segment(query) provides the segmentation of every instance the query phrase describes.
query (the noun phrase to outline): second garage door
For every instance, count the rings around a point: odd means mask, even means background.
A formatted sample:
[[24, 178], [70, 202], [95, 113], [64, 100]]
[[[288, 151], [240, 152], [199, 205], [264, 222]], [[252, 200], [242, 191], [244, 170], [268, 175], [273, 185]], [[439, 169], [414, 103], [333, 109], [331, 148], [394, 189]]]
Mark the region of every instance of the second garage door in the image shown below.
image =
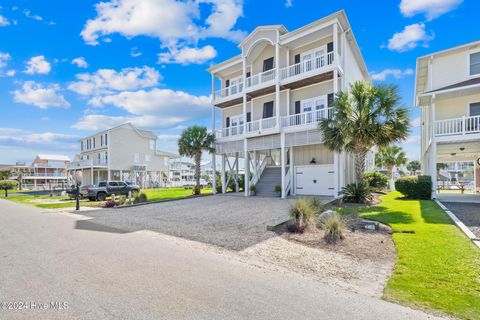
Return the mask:
[[297, 195], [323, 195], [334, 196], [334, 175], [333, 164], [328, 164], [326, 165], [315, 165], [295, 166], [295, 190]]

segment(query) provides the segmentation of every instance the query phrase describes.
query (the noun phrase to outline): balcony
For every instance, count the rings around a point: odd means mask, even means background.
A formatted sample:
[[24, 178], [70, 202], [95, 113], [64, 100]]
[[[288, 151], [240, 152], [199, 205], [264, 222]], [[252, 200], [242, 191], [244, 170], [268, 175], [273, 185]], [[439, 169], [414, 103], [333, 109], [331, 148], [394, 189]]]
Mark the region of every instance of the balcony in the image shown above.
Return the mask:
[[467, 139], [473, 134], [480, 134], [480, 116], [473, 116], [469, 117], [465, 117], [448, 119], [440, 120], [435, 121], [435, 135], [438, 137], [448, 137], [450, 136], [458, 138], [458, 136], [463, 136]]
[[330, 52], [325, 54], [318, 56], [312, 59], [306, 60], [296, 64], [280, 69], [280, 80], [284, 83], [293, 81], [299, 79], [307, 78], [316, 74], [320, 73], [324, 71], [333, 65], [334, 59], [334, 52]]
[[107, 160], [103, 159], [87, 159], [89, 160], [84, 160], [74, 161], [70, 163], [68, 163], [67, 168], [70, 169], [78, 169], [95, 167], [98, 168], [107, 168], [108, 164]]
[[[279, 128], [277, 125], [277, 118], [275, 117], [261, 119], [246, 123], [246, 125], [238, 125], [220, 129], [215, 132], [216, 140], [230, 139], [233, 140], [242, 138], [268, 134], [277, 133]], [[299, 131], [316, 128], [320, 119], [333, 118], [333, 108], [328, 108], [319, 110], [286, 116], [280, 117], [280, 129], [290, 132], [293, 131]]]
[[[23, 173], [22, 176], [23, 179], [34, 179], [38, 178], [45, 179], [65, 179], [67, 178], [66, 173], [59, 172], [45, 173], [44, 172], [40, 173], [28, 172], [30, 173]], [[10, 179], [18, 179], [18, 174], [13, 174], [13, 175], [8, 178]]]

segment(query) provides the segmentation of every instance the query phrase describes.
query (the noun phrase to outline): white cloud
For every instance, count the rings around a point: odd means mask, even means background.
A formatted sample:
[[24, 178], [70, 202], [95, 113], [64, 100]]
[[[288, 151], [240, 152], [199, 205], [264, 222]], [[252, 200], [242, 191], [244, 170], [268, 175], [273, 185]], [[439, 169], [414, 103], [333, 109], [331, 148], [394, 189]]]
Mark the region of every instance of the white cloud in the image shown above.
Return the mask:
[[11, 70], [6, 71], [6, 73], [5, 73], [7, 76], [11, 77], [15, 76], [16, 72], [16, 71], [11, 69]]
[[413, 69], [407, 69], [403, 70], [397, 69], [386, 69], [380, 72], [373, 72], [371, 75], [372, 80], [383, 81], [389, 76], [393, 76], [396, 79], [400, 79], [404, 77], [404, 76], [413, 75], [414, 73]]
[[[166, 48], [173, 57], [177, 52], [188, 47], [196, 47], [199, 40], [212, 37], [229, 39], [237, 42], [245, 36], [245, 32], [234, 29], [236, 22], [243, 14], [243, 0], [207, 0], [187, 1], [165, 0], [115, 0], [110, 2], [101, 2], [96, 5], [97, 17], [87, 21], [81, 34], [86, 43], [92, 45], [99, 45], [99, 39], [107, 35], [118, 33], [128, 38], [142, 35], [159, 38], [162, 48]], [[202, 19], [200, 5], [210, 10], [206, 18]]]
[[293, 0], [286, 0], [285, 3], [285, 7], [288, 8], [292, 7], [293, 5]]
[[28, 134], [23, 136], [24, 141], [28, 143], [32, 143], [51, 144], [56, 143], [60, 140], [67, 140], [76, 139], [79, 137], [75, 135], [47, 132], [43, 132], [45, 133], [34, 133]]
[[161, 89], [155, 88], [148, 91], [142, 90], [134, 92], [122, 92], [118, 94], [96, 97], [90, 100], [89, 104], [98, 107], [108, 105], [112, 105], [129, 113], [125, 116], [111, 116], [94, 114], [86, 115], [78, 122], [73, 127], [77, 129], [92, 130], [99, 130], [123, 123], [127, 122], [131, 122], [138, 126], [158, 129], [165, 128], [171, 128], [176, 126], [183, 122], [208, 116], [210, 112], [210, 104], [209, 97], [205, 96], [196, 96], [180, 91], [174, 91], [167, 89]]
[[421, 117], [417, 117], [415, 118], [410, 121], [410, 125], [415, 128], [421, 126]]
[[139, 52], [137, 47], [132, 47], [130, 53], [131, 56], [134, 57], [138, 57], [142, 55], [142, 54], [143, 53]]
[[454, 9], [464, 1], [462, 0], [402, 0], [400, 4], [400, 10], [402, 14], [406, 17], [411, 17], [417, 14], [425, 14], [427, 20], [431, 20], [436, 18]]
[[75, 64], [77, 67], [82, 68], [88, 68], [88, 64], [84, 57], [78, 57], [72, 60], [72, 64]]
[[100, 69], [93, 73], [87, 73], [77, 74], [76, 77], [79, 80], [68, 85], [68, 89], [82, 95], [105, 94], [113, 93], [113, 91], [133, 90], [156, 86], [162, 78], [159, 72], [152, 68], [145, 66], [141, 68], [125, 68], [118, 72], [112, 69]]
[[5, 27], [9, 25], [10, 25], [10, 23], [8, 19], [2, 15], [0, 15], [0, 27]]
[[56, 84], [54, 84], [47, 86], [37, 83], [33, 81], [26, 81], [23, 85], [21, 90], [16, 90], [12, 92], [15, 102], [24, 104], [33, 105], [42, 109], [46, 109], [52, 107], [68, 108], [70, 104], [64, 97], [63, 95], [59, 93], [60, 87]]
[[11, 55], [8, 53], [6, 53], [0, 52], [0, 70], [8, 65], [8, 61], [11, 60]]
[[202, 64], [209, 60], [214, 58], [217, 54], [216, 50], [212, 46], [208, 45], [201, 48], [191, 48], [187, 47], [179, 50], [173, 49], [168, 52], [161, 53], [157, 56], [159, 57], [158, 62], [161, 63], [177, 63], [185, 65], [193, 63], [194, 64]]
[[402, 52], [414, 49], [419, 45], [426, 47], [428, 47], [428, 42], [434, 39], [434, 34], [428, 34], [425, 30], [425, 24], [421, 23], [406, 26], [403, 31], [394, 34], [391, 39], [389, 39], [387, 47], [390, 50], [395, 51]]
[[40, 56], [36, 56], [31, 58], [27, 63], [27, 67], [25, 71], [24, 72], [28, 74], [47, 74], [51, 71], [51, 66], [49, 62], [44, 59], [46, 58], [42, 55]]
[[23, 14], [28, 18], [39, 21], [43, 21], [43, 18], [41, 16], [34, 14], [32, 14], [30, 10], [26, 9], [24, 11], [23, 9]]

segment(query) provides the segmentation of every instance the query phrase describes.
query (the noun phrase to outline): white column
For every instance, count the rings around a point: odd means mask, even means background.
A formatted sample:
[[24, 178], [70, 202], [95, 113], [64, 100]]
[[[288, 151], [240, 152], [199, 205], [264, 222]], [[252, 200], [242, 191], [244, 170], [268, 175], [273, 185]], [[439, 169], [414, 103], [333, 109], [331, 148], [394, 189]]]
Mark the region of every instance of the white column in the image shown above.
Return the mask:
[[236, 192], [239, 192], [239, 154], [240, 153], [236, 152], [235, 157], [235, 173], [236, 177], [235, 182], [235, 186]]
[[222, 192], [222, 193], [226, 193], [226, 184], [225, 173], [226, 159], [226, 155], [224, 154], [222, 154], [222, 158], [221, 173]]
[[123, 172], [124, 171], [120, 170], [120, 181], [123, 181]]
[[285, 134], [283, 131], [280, 135], [281, 141], [281, 195], [282, 199], [284, 199], [286, 195], [286, 189], [285, 191], [286, 186], [285, 184], [286, 168], [285, 149]]
[[334, 64], [337, 65], [338, 65], [338, 25], [339, 24], [335, 23], [333, 25], [333, 44], [334, 60]]
[[275, 59], [274, 59], [276, 67], [276, 75], [275, 96], [276, 118], [277, 127], [280, 128], [280, 47], [279, 42], [280, 40], [279, 35], [279, 31], [277, 31], [277, 40], [275, 44]]
[[93, 166], [91, 166], [90, 171], [91, 169], [90, 174], [90, 180], [91, 178], [90, 182], [91, 184], [95, 184], [93, 182]]
[[291, 102], [290, 99], [290, 89], [287, 89], [287, 114], [289, 117], [290, 113]]
[[250, 174], [249, 176], [250, 170], [250, 162], [248, 148], [248, 140], [246, 139], [244, 139], [244, 148], [245, 160], [244, 168], [245, 172], [244, 187], [244, 192], [245, 196], [248, 196], [249, 195], [250, 179]]
[[[215, 136], [215, 106], [214, 101], [215, 81], [215, 76], [212, 72], [211, 81], [211, 86], [212, 94], [211, 98], [212, 112], [212, 132]], [[217, 194], [216, 183], [216, 152], [215, 150], [212, 154], [212, 183], [212, 189], [213, 194]]]
[[339, 187], [339, 173], [340, 169], [339, 164], [339, 154], [338, 152], [334, 152], [334, 166], [333, 164], [334, 170], [334, 197], [336, 198], [338, 197]]
[[[337, 198], [339, 193], [340, 179], [340, 172], [345, 170], [344, 169], [344, 168], [340, 166], [340, 156], [339, 152], [335, 151], [334, 152], [334, 194], [335, 198]], [[336, 67], [333, 72], [333, 94], [336, 95], [338, 91], [338, 71]], [[337, 28], [337, 24], [334, 24], [334, 51], [336, 55], [336, 50], [337, 46], [336, 45], [336, 36], [335, 38]]]
[[432, 180], [432, 198], [435, 199], [437, 191], [437, 172], [436, 167], [437, 151], [437, 147], [435, 133], [435, 95], [432, 96], [431, 111], [430, 118], [431, 130], [431, 134], [430, 157], [430, 173]]
[[243, 94], [242, 98], [243, 102], [243, 108], [244, 128], [244, 133], [246, 133], [247, 123], [247, 98], [245, 84], [246, 86], [246, 75], [247, 71], [246, 66], [246, 57], [243, 56], [243, 53], [242, 55], [242, 62], [243, 82]]
[[293, 151], [294, 147], [292, 145], [290, 148], [289, 146], [290, 168], [290, 182], [291, 186], [290, 191], [291, 189], [291, 195], [295, 195], [295, 191], [294, 170], [294, 154], [293, 156], [294, 149]]

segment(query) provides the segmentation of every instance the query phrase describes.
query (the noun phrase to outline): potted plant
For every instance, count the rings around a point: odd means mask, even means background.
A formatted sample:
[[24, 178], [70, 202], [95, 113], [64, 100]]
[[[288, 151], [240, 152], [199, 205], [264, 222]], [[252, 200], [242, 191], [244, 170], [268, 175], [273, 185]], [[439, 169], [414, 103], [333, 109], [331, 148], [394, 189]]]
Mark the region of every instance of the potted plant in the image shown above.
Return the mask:
[[281, 190], [282, 192], [281, 185], [276, 185], [274, 189], [274, 190], [280, 198], [281, 195]]
[[256, 186], [254, 185], [252, 185], [249, 187], [250, 193], [251, 196], [255, 196], [256, 194]]

